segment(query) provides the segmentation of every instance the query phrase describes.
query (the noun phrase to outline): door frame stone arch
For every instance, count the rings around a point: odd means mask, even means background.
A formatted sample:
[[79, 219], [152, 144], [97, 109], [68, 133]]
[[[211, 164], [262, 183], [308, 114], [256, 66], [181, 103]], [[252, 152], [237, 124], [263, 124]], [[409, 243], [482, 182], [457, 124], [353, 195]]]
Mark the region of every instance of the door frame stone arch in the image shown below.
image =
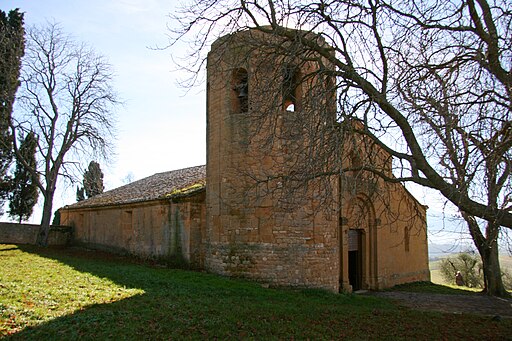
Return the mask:
[[351, 292], [353, 289], [349, 279], [349, 230], [357, 230], [360, 236], [361, 270], [361, 284], [359, 289], [378, 289], [377, 273], [378, 269], [377, 244], [377, 234], [375, 209], [369, 197], [363, 193], [359, 193], [345, 201], [347, 203], [345, 208], [343, 208], [339, 226], [340, 232], [340, 290]]

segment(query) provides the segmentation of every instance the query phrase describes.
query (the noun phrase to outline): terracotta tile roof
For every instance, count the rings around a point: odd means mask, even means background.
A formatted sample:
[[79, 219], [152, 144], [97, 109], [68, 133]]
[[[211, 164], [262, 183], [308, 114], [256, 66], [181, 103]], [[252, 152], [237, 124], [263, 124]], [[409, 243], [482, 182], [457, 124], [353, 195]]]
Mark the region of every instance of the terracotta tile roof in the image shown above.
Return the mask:
[[91, 198], [64, 207], [64, 209], [71, 208], [86, 208], [108, 206], [143, 202], [174, 197], [204, 189], [206, 182], [206, 165], [165, 172], [156, 174], [109, 191], [100, 194]]

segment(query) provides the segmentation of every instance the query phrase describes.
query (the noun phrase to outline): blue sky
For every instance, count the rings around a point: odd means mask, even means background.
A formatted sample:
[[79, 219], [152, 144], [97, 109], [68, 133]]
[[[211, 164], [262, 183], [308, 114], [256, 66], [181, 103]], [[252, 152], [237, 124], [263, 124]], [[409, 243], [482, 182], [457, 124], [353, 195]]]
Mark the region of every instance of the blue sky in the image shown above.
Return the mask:
[[[206, 139], [205, 92], [201, 87], [187, 91], [178, 86], [177, 81], [187, 75], [177, 72], [171, 58], [185, 54], [179, 46], [172, 49], [156, 50], [149, 47], [164, 46], [168, 43], [167, 26], [172, 23], [168, 16], [177, 2], [166, 0], [118, 0], [110, 1], [96, 0], [80, 1], [58, 0], [0, 0], [0, 8], [5, 11], [19, 7], [25, 14], [25, 26], [44, 24], [47, 20], [59, 23], [65, 32], [72, 35], [76, 40], [88, 43], [99, 53], [107, 57], [116, 72], [115, 87], [124, 103], [118, 110], [118, 126], [117, 155], [111, 165], [101, 164], [106, 190], [123, 185], [122, 179], [131, 173], [135, 180], [160, 172], [203, 164], [206, 159]], [[75, 189], [63, 187], [55, 199], [55, 208], [75, 201]]]

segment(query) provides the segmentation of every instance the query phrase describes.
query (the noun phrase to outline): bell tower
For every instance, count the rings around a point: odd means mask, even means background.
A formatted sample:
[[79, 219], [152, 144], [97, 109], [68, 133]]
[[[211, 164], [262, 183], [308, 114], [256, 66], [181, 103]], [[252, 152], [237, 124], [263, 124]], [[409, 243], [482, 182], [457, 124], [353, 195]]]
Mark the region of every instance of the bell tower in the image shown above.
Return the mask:
[[[213, 43], [207, 61], [207, 130], [206, 253], [205, 265], [208, 270], [225, 275], [249, 278], [274, 285], [319, 287], [337, 291], [339, 282], [339, 260], [336, 236], [338, 225], [336, 200], [320, 214], [314, 211], [321, 191], [327, 191], [333, 198], [337, 197], [337, 182], [330, 178], [320, 184], [316, 179], [300, 190], [298, 174], [303, 174], [312, 156], [304, 151], [325, 152], [313, 143], [335, 124], [335, 96], [332, 65], [313, 52], [308, 52], [300, 43], [300, 39], [287, 41], [268, 33], [253, 29], [222, 37]], [[306, 32], [290, 30], [299, 37]]]

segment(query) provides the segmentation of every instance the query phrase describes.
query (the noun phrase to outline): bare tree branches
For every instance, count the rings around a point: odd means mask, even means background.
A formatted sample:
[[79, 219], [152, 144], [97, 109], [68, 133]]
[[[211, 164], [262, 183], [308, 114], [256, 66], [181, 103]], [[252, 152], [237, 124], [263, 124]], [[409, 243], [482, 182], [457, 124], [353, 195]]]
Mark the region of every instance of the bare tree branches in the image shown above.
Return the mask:
[[[76, 167], [84, 158], [84, 154], [106, 158], [112, 153], [112, 141], [115, 131], [115, 118], [113, 111], [119, 102], [116, 94], [112, 88], [113, 73], [107, 61], [84, 44], [78, 44], [63, 33], [57, 24], [50, 23], [45, 26], [32, 28], [27, 31], [27, 45], [21, 78], [22, 84], [19, 98], [21, 110], [12, 118], [11, 127], [13, 135], [32, 131], [37, 134], [39, 142], [37, 148], [39, 154], [37, 167], [31, 167], [33, 174], [42, 174], [38, 186], [44, 197], [42, 224], [39, 243], [45, 245], [51, 216], [53, 198], [59, 177], [73, 178]], [[24, 161], [17, 145], [15, 144], [16, 157]]]
[[[298, 44], [303, 51], [310, 51], [334, 64], [338, 98], [339, 120], [356, 117], [364, 121], [364, 128], [359, 130], [397, 158], [395, 173], [400, 181], [412, 181], [437, 190], [460, 209], [503, 226], [512, 227], [512, 213], [489, 202], [477, 192], [474, 182], [466, 182], [472, 189], [467, 191], [450, 177], [443, 151], [448, 148], [473, 152], [481, 150], [474, 143], [487, 144], [498, 131], [507, 132], [506, 124], [511, 121], [511, 87], [510, 4], [503, 2], [490, 5], [483, 1], [442, 2], [378, 1], [335, 1], [293, 2], [269, 1], [264, 5], [257, 1], [235, 1], [194, 2], [176, 16], [182, 26], [174, 31], [176, 40], [189, 38], [195, 60], [187, 60], [187, 68], [198, 72], [203, 66], [203, 57], [209, 42], [222, 35], [243, 30], [249, 26], [288, 42]], [[466, 175], [477, 174], [479, 167], [489, 156], [472, 157], [470, 161], [460, 154], [460, 165], [472, 166], [466, 171]], [[510, 145], [510, 136], [501, 132], [499, 149], [492, 149], [494, 153], [506, 150]], [[281, 46], [270, 40], [257, 43], [278, 51]], [[424, 139], [425, 134], [434, 131], [437, 139]], [[328, 44], [321, 43], [314, 37], [322, 36]], [[285, 24], [301, 30], [295, 31], [285, 29]]]
[[[172, 32], [174, 41], [187, 40], [191, 48], [183, 67], [194, 72], [187, 86], [193, 85], [204, 66], [205, 55], [211, 42], [222, 36], [229, 42], [230, 33], [252, 30], [265, 33], [263, 40], [256, 34], [248, 34], [240, 49], [239, 57], [241, 62], [257, 49], [269, 53], [267, 69], [283, 64], [302, 65], [314, 61], [320, 71], [300, 75], [303, 84], [315, 77], [323, 77], [325, 89], [311, 89], [305, 98], [310, 98], [308, 105], [318, 109], [326, 106], [325, 100], [331, 93], [336, 97], [337, 117], [333, 120], [297, 119], [292, 113], [284, 118], [272, 118], [259, 114], [248, 105], [252, 122], [250, 130], [257, 136], [258, 129], [267, 129], [277, 138], [258, 143], [270, 152], [277, 141], [290, 141], [286, 148], [300, 149], [301, 159], [285, 174], [245, 174], [258, 185], [267, 181], [290, 182], [282, 188], [297, 189], [333, 174], [360, 174], [360, 178], [371, 179], [370, 173], [389, 182], [412, 182], [437, 190], [463, 213], [487, 269], [494, 267], [497, 249], [496, 239], [501, 227], [512, 228], [511, 198], [512, 138], [512, 3], [503, 0], [419, 1], [389, 0], [245, 1], [193, 1], [174, 17], [180, 26]], [[262, 81], [262, 88], [268, 89], [268, 96], [257, 104], [281, 110], [282, 103], [271, 95], [277, 90]], [[366, 147], [358, 151], [346, 151], [348, 138], [357, 138]], [[293, 134], [302, 134], [309, 143], [299, 146], [294, 145]], [[393, 157], [393, 162], [378, 157], [384, 153]], [[282, 56], [283, 60], [271, 61], [276, 54]], [[336, 122], [320, 126], [319, 122]], [[358, 161], [357, 155], [366, 158]]]

